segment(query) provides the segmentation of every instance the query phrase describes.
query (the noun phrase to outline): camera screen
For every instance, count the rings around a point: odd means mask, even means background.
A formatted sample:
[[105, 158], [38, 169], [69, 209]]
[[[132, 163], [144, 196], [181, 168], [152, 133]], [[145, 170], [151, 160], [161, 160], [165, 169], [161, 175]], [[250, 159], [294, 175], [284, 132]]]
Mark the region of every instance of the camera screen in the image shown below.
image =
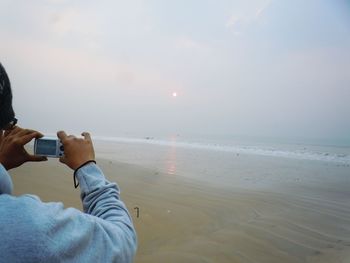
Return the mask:
[[40, 140], [40, 139], [37, 141], [36, 154], [41, 155], [56, 155], [56, 140]]

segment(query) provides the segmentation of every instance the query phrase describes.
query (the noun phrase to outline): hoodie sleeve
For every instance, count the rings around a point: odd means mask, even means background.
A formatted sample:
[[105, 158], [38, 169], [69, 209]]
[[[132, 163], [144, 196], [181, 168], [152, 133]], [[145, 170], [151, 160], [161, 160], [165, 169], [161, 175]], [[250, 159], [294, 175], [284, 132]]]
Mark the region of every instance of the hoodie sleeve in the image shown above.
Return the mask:
[[120, 199], [120, 193], [117, 184], [107, 181], [102, 172], [97, 165], [93, 163], [89, 163], [78, 170], [76, 174], [80, 184], [81, 193], [81, 197], [84, 213], [72, 208], [64, 209], [59, 205], [53, 209], [53, 203], [50, 207], [51, 220], [47, 234], [49, 238], [50, 249], [51, 253], [56, 255], [56, 259], [61, 262], [133, 262], [134, 256], [136, 252], [137, 244], [136, 232], [133, 225], [132, 220], [125, 205]]
[[6, 170], [3, 166], [4, 165], [0, 164], [0, 194], [7, 194], [11, 195], [13, 190], [13, 184], [10, 176]]

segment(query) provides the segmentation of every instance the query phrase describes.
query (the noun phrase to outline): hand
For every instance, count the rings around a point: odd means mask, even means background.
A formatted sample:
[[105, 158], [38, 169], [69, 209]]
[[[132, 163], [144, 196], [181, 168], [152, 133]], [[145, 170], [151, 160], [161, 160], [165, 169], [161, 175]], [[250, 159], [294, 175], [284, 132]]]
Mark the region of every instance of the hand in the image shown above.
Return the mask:
[[95, 161], [95, 155], [93, 146], [90, 134], [86, 132], [83, 132], [82, 135], [85, 138], [78, 138], [72, 135], [68, 136], [64, 131], [60, 131], [56, 134], [61, 141], [63, 145], [64, 149], [64, 156], [60, 158], [60, 162], [65, 164], [72, 169], [75, 170], [85, 163], [91, 160]]
[[5, 131], [0, 129], [0, 163], [5, 167], [6, 171], [19, 166], [26, 162], [31, 161], [37, 162], [42, 161], [46, 161], [47, 157], [31, 155], [24, 149], [24, 145], [31, 141], [31, 140], [35, 138], [40, 138], [44, 136], [36, 131], [27, 129], [23, 129], [17, 126], [13, 128], [15, 129]]

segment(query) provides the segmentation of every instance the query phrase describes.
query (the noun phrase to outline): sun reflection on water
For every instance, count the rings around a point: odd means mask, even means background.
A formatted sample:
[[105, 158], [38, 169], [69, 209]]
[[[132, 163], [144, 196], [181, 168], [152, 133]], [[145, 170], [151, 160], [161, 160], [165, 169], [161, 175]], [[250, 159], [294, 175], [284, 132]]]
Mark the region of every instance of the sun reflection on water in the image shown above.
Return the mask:
[[166, 155], [165, 163], [166, 167], [166, 173], [170, 175], [175, 175], [177, 166], [176, 165], [176, 138], [177, 140], [176, 136], [173, 136], [169, 139], [171, 139], [171, 145]]

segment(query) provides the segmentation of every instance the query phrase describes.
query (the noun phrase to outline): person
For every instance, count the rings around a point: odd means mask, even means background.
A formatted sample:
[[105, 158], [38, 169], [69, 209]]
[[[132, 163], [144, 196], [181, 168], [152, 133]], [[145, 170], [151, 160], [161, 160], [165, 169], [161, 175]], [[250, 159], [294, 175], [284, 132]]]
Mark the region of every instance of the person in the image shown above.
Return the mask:
[[10, 82], [4, 67], [0, 64], [0, 203], [0, 262], [125, 262], [132, 262], [137, 249], [137, 242], [136, 233], [130, 216], [125, 205], [120, 199], [120, 193], [117, 185], [106, 180], [102, 171], [96, 164], [93, 143], [88, 132], [83, 133], [81, 138], [69, 136], [63, 131], [56, 133], [64, 147], [64, 156], [59, 159], [74, 171], [74, 175], [80, 184], [81, 197], [84, 213], [74, 208], [64, 208], [62, 203], [44, 203], [36, 196], [32, 195], [12, 196], [13, 187], [10, 175], [7, 171], [28, 162], [39, 162], [47, 160], [47, 158], [29, 154], [23, 146], [32, 140], [43, 136], [40, 132], [21, 128], [16, 125], [17, 121], [12, 106], [12, 95]]

